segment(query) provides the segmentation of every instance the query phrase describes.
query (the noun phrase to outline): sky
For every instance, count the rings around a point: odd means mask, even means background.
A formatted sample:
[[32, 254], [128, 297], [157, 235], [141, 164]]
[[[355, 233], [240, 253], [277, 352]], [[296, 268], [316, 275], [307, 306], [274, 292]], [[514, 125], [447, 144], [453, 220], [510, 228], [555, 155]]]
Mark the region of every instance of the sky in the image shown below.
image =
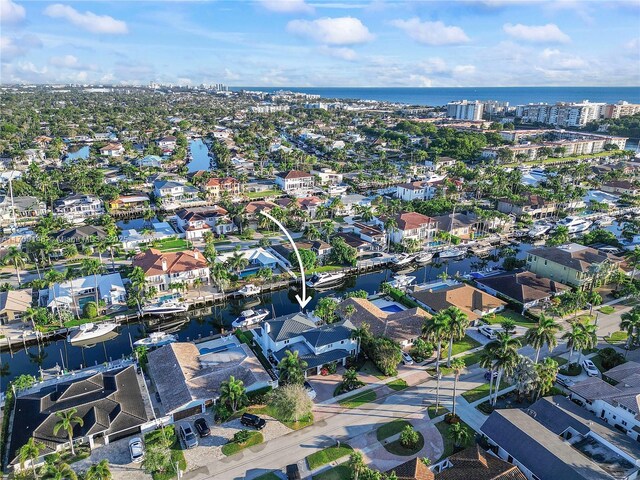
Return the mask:
[[568, 86], [640, 86], [640, 0], [611, 1], [603, 0], [468, 0], [430, 1], [408, 0], [301, 0], [79, 1], [0, 0], [0, 80], [3, 84], [20, 83], [142, 84], [151, 82], [191, 85], [222, 83], [231, 86], [370, 87]]

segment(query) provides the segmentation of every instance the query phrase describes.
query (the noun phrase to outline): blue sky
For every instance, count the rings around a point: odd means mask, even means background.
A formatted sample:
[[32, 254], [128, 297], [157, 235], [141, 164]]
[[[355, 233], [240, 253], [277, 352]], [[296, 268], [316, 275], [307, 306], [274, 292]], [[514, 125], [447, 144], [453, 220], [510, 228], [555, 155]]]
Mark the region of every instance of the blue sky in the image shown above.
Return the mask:
[[124, 83], [145, 84], [151, 81], [179, 84], [223, 83], [233, 86], [540, 86], [550, 85], [640, 86], [640, 0], [619, 1], [559, 0], [549, 1], [505, 0], [468, 1], [316, 0], [190, 1], [65, 1], [61, 3], [36, 1], [0, 0], [1, 40], [1, 83]]

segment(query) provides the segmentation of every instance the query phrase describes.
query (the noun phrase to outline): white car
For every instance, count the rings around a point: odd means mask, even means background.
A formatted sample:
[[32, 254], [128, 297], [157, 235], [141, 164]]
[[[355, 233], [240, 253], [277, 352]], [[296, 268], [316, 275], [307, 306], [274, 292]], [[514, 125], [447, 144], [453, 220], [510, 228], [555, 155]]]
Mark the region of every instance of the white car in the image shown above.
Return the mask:
[[145, 454], [143, 440], [139, 437], [133, 437], [129, 442], [129, 449], [132, 463], [139, 463], [143, 461]]
[[407, 353], [406, 352], [402, 352], [402, 363], [405, 365], [412, 365], [414, 362], [413, 358]]
[[499, 332], [502, 332], [502, 329], [499, 327], [493, 327], [489, 325], [484, 325], [478, 328], [478, 332], [485, 336], [489, 339], [492, 340], [496, 339]]
[[582, 366], [589, 377], [590, 376], [598, 376], [601, 374], [596, 366], [592, 361], [588, 359], [584, 359], [582, 362]]
[[556, 382], [560, 385], [566, 387], [570, 387], [574, 385], [575, 383], [573, 380], [565, 376], [557, 374], [556, 378]]

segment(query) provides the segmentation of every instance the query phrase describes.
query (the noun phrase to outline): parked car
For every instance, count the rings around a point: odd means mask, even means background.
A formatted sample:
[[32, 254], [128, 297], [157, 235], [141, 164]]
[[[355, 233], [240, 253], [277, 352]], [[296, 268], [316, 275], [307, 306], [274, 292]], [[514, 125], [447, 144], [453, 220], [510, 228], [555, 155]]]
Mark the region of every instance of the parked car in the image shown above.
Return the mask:
[[496, 371], [487, 370], [484, 375], [484, 377], [486, 381], [490, 381], [492, 377], [495, 379], [497, 378], [498, 374], [498, 372]]
[[132, 463], [139, 463], [143, 461], [145, 454], [143, 440], [139, 437], [133, 437], [129, 442], [129, 450]]
[[592, 361], [588, 359], [584, 359], [582, 362], [582, 366], [589, 377], [590, 376], [599, 376], [600, 372], [596, 366]]
[[556, 381], [559, 385], [567, 387], [572, 387], [575, 383], [573, 380], [565, 376], [561, 375], [558, 374], [556, 377]]
[[402, 352], [402, 361], [403, 365], [412, 365], [414, 362], [413, 358], [407, 353], [406, 352]]
[[305, 381], [304, 383], [304, 387], [310, 399], [312, 400], [316, 398], [317, 394], [316, 392], [309, 382]]
[[198, 418], [194, 423], [196, 430], [201, 438], [205, 437], [210, 435], [210, 429], [207, 423], [205, 418]]
[[198, 446], [198, 440], [190, 424], [181, 424], [179, 429], [181, 437], [183, 441], [186, 448], [189, 449], [194, 448]]
[[496, 339], [498, 334], [502, 331], [502, 329], [498, 327], [493, 327], [489, 325], [484, 325], [478, 328], [478, 332], [485, 336], [489, 339], [492, 340]]
[[241, 418], [241, 424], [245, 426], [253, 427], [258, 430], [263, 429], [266, 425], [266, 421], [258, 416], [253, 414], [244, 413]]
[[299, 468], [297, 464], [289, 464], [291, 465], [287, 465], [286, 469], [287, 479], [290, 480], [301, 480], [301, 474]]

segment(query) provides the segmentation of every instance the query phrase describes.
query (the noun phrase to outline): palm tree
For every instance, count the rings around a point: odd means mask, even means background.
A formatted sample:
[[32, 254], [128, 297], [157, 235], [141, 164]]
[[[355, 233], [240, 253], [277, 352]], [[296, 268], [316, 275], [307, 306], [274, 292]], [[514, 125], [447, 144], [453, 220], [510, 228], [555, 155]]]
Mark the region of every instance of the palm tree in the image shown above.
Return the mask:
[[44, 279], [50, 288], [53, 295], [54, 304], [60, 325], [62, 325], [62, 319], [60, 310], [57, 299], [56, 290], [55, 286], [63, 281], [65, 278], [64, 274], [53, 269], [45, 272]]
[[448, 329], [449, 318], [442, 310], [429, 319], [425, 320], [422, 329], [422, 333], [431, 341], [437, 343], [436, 370], [439, 374], [440, 368], [440, 362], [442, 341], [446, 337], [446, 333]]
[[22, 269], [25, 267], [27, 256], [22, 250], [14, 246], [10, 246], [7, 250], [2, 260], [4, 265], [13, 264], [17, 276], [18, 284], [19, 286], [21, 283], [20, 269]]
[[48, 464], [45, 469], [42, 478], [44, 480], [77, 480], [77, 475], [71, 467], [66, 463], [60, 464]]
[[633, 268], [631, 278], [635, 278], [637, 271], [640, 266], [640, 247], [636, 246], [633, 250], [628, 251], [625, 255], [628, 262]]
[[621, 315], [621, 319], [620, 326], [621, 330], [626, 331], [628, 335], [627, 346], [627, 350], [637, 341], [640, 334], [640, 307], [634, 307], [632, 310]]
[[58, 434], [59, 430], [63, 429], [67, 432], [72, 455], [75, 456], [73, 441], [73, 435], [74, 425], [77, 424], [82, 427], [84, 423], [82, 418], [76, 415], [78, 409], [74, 407], [67, 410], [56, 412], [56, 415], [59, 419], [55, 425], [53, 431], [54, 435]]
[[461, 372], [465, 369], [466, 365], [464, 360], [460, 358], [455, 358], [451, 363], [451, 368], [453, 369], [454, 377], [454, 386], [452, 400], [453, 403], [452, 414], [455, 418], [456, 414], [456, 405], [457, 385]]
[[228, 404], [234, 413], [246, 400], [246, 390], [243, 381], [232, 376], [230, 376], [228, 380], [221, 383], [220, 392], [220, 399], [223, 404]]
[[305, 378], [304, 373], [307, 367], [307, 362], [299, 358], [299, 351], [285, 351], [285, 356], [278, 364], [277, 368], [278, 368], [280, 384], [302, 384]]
[[384, 228], [387, 233], [387, 248], [388, 252], [390, 250], [391, 238], [394, 231], [396, 230], [397, 226], [397, 222], [395, 218], [390, 216], [384, 222]]
[[587, 323], [582, 323], [582, 328], [584, 332], [584, 341], [580, 349], [580, 353], [579, 362], [580, 363], [582, 359], [582, 354], [583, 350], [588, 349], [593, 349], [597, 346], [598, 342], [597, 333], [597, 327], [595, 324]]
[[31, 463], [31, 467], [34, 479], [38, 478], [37, 477], [36, 470], [36, 461], [39, 456], [40, 452], [45, 446], [40, 443], [35, 441], [34, 437], [30, 437], [26, 444], [22, 446], [19, 450], [19, 455], [20, 467], [24, 468], [26, 462], [28, 459]]
[[249, 263], [249, 261], [242, 253], [238, 252], [234, 252], [230, 258], [226, 262], [229, 268], [236, 272], [236, 273], [240, 273]]
[[84, 275], [93, 275], [94, 279], [94, 284], [95, 302], [99, 312], [100, 311], [99, 302], [98, 279], [98, 275], [101, 275], [104, 271], [104, 266], [100, 260], [93, 258], [84, 258], [81, 263], [81, 269]]
[[449, 340], [449, 345], [447, 362], [447, 366], [451, 367], [451, 360], [453, 345], [454, 341], [464, 338], [466, 330], [469, 325], [469, 320], [466, 314], [457, 307], [452, 306], [443, 311], [448, 316], [447, 331], [447, 336]]
[[91, 466], [86, 473], [85, 480], [111, 480], [112, 474], [109, 467], [109, 463], [107, 459], [104, 459], [99, 462]]
[[115, 271], [115, 267], [114, 252], [120, 245], [120, 241], [116, 237], [112, 236], [108, 236], [100, 241], [101, 248], [109, 251], [111, 262], [111, 266], [113, 271]]
[[322, 232], [325, 236], [327, 242], [331, 241], [330, 240], [331, 235], [335, 232], [335, 223], [331, 220], [326, 220], [322, 225]]
[[448, 429], [448, 436], [454, 443], [455, 447], [459, 447], [467, 443], [470, 439], [471, 435], [467, 427], [462, 424], [458, 422], [450, 425]]
[[535, 363], [538, 363], [541, 349], [546, 345], [551, 352], [557, 345], [557, 341], [556, 334], [561, 330], [561, 326], [551, 318], [541, 314], [537, 325], [528, 329], [524, 337], [524, 341], [536, 349]]
[[485, 365], [490, 357], [492, 367], [498, 372], [494, 394], [492, 402], [495, 406], [503, 374], [509, 376], [517, 364], [518, 358], [518, 349], [522, 346], [519, 340], [505, 333], [498, 333], [497, 339], [492, 341], [485, 345], [484, 349], [486, 358], [482, 359]]
[[372, 220], [374, 216], [373, 212], [373, 208], [370, 206], [362, 205], [364, 206], [356, 206], [355, 210], [357, 214], [359, 214], [361, 217], [363, 221], [368, 222]]
[[229, 282], [229, 276], [228, 271], [224, 264], [220, 262], [215, 262], [210, 268], [210, 275], [213, 282], [221, 291], [224, 295], [224, 291]]
[[581, 345], [583, 345], [585, 341], [585, 333], [580, 322], [575, 322], [571, 322], [571, 329], [565, 333], [562, 337], [562, 339], [566, 340], [567, 346], [570, 350], [568, 361], [571, 363], [573, 353], [575, 349], [581, 349]]

